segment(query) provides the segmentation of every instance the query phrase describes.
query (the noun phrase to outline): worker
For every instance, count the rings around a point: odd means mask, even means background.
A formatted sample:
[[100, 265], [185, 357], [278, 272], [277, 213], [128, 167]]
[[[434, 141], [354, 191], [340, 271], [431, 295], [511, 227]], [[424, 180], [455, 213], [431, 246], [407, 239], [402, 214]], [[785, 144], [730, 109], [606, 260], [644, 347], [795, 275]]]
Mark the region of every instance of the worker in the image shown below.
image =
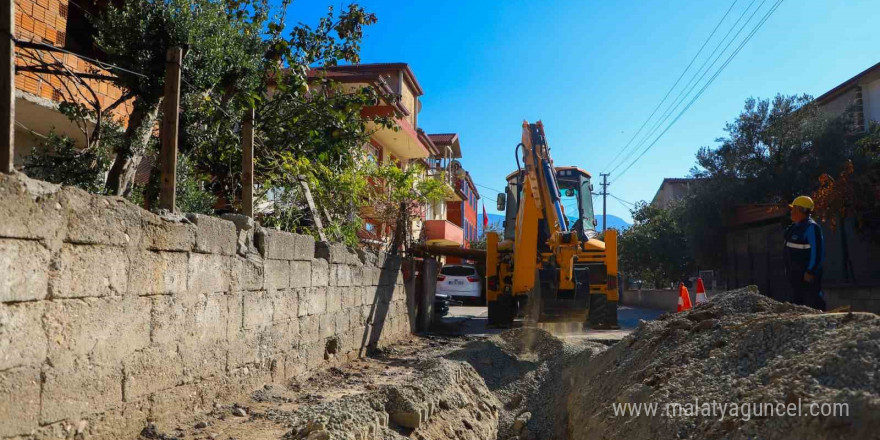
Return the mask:
[[824, 241], [821, 228], [811, 217], [814, 206], [813, 200], [807, 196], [797, 196], [789, 206], [790, 210], [790, 217], [793, 223], [786, 231], [785, 238], [784, 256], [786, 273], [794, 294], [794, 303], [804, 305], [824, 311], [827, 307], [821, 290], [822, 272], [822, 266], [824, 258]]

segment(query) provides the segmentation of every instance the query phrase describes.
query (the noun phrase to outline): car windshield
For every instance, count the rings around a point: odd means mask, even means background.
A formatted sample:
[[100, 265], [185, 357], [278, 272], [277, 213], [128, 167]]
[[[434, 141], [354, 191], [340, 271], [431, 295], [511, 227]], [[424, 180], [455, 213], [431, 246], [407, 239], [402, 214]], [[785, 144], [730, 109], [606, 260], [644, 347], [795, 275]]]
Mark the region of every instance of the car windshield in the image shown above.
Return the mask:
[[475, 274], [475, 269], [471, 267], [459, 266], [445, 266], [441, 268], [440, 274], [448, 276], [470, 276]]

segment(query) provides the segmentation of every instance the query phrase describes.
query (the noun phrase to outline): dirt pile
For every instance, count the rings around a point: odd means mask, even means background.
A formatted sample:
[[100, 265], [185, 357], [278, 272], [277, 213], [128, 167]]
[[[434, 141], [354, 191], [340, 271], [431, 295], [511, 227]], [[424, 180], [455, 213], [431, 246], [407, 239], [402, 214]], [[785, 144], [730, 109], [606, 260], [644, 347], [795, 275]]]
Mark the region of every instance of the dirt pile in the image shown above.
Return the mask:
[[[873, 438], [880, 430], [880, 318], [874, 314], [820, 313], [808, 308], [779, 303], [759, 294], [755, 287], [718, 294], [708, 303], [684, 313], [665, 315], [655, 322], [643, 322], [633, 334], [598, 356], [584, 355], [583, 362], [573, 361], [565, 373], [566, 381], [574, 385], [567, 402], [569, 439], [607, 438]], [[656, 416], [644, 415], [649, 407], [642, 405], [642, 415], [622, 414], [628, 404], [657, 404]], [[833, 409], [829, 404], [845, 404], [848, 416], [812, 415], [811, 411], [843, 413], [843, 405]], [[795, 404], [801, 416], [772, 415], [771, 411], [789, 410]]]
[[519, 328], [509, 330], [482, 340], [471, 341], [460, 350], [450, 354], [446, 358], [467, 362], [479, 373], [486, 385], [503, 404], [499, 420], [498, 439], [559, 439], [566, 438], [565, 430], [568, 423], [566, 404], [567, 386], [563, 381], [563, 371], [574, 361], [583, 362], [608, 348], [604, 345], [593, 342], [567, 343], [544, 330], [533, 328]]

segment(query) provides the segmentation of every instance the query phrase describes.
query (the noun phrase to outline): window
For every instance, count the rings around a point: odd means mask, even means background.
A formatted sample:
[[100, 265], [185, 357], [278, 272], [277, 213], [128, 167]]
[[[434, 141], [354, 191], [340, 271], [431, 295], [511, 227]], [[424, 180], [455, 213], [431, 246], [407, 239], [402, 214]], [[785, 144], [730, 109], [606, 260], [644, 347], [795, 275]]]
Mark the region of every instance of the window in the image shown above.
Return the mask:
[[367, 143], [364, 147], [367, 154], [369, 160], [376, 164], [379, 164], [380, 158], [379, 149], [375, 146], [369, 143]]
[[442, 275], [453, 276], [469, 276], [476, 275], [476, 271], [473, 267], [463, 266], [443, 266], [440, 272]]

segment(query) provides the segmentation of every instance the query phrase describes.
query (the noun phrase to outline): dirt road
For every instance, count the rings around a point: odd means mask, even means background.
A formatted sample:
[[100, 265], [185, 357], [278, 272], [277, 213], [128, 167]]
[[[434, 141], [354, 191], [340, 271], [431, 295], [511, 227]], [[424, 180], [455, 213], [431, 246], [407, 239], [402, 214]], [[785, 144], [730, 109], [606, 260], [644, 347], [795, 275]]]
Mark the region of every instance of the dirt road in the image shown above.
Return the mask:
[[[268, 384], [245, 400], [217, 405], [212, 412], [182, 417], [181, 422], [172, 426], [156, 426], [144, 431], [141, 437], [160, 439], [238, 439], [271, 440], [288, 438], [348, 438], [336, 435], [350, 428], [328, 426], [328, 414], [351, 411], [351, 423], [361, 425], [350, 431], [383, 438], [495, 438], [499, 428], [506, 432], [523, 421], [526, 405], [524, 393], [537, 392], [535, 373], [546, 374], [550, 368], [542, 363], [546, 358], [555, 357], [561, 345], [541, 353], [528, 352], [548, 343], [539, 336], [527, 346], [514, 347], [520, 356], [508, 354], [498, 347], [506, 341], [488, 341], [503, 331], [486, 327], [486, 307], [453, 307], [433, 334], [420, 336], [365, 358], [339, 364], [317, 374], [305, 381], [284, 386]], [[559, 335], [579, 353], [586, 346], [598, 351], [632, 331], [639, 319], [653, 319], [660, 313], [623, 307], [621, 315], [624, 329], [617, 331], [567, 331]], [[421, 397], [393, 404], [411, 408], [394, 413], [373, 410], [409, 392]], [[419, 399], [427, 399], [437, 407], [427, 404], [419, 421]], [[463, 406], [448, 410], [454, 400]], [[523, 384], [519, 384], [520, 376], [529, 376]], [[519, 391], [517, 387], [534, 388]], [[460, 368], [469, 364], [474, 368]]]

